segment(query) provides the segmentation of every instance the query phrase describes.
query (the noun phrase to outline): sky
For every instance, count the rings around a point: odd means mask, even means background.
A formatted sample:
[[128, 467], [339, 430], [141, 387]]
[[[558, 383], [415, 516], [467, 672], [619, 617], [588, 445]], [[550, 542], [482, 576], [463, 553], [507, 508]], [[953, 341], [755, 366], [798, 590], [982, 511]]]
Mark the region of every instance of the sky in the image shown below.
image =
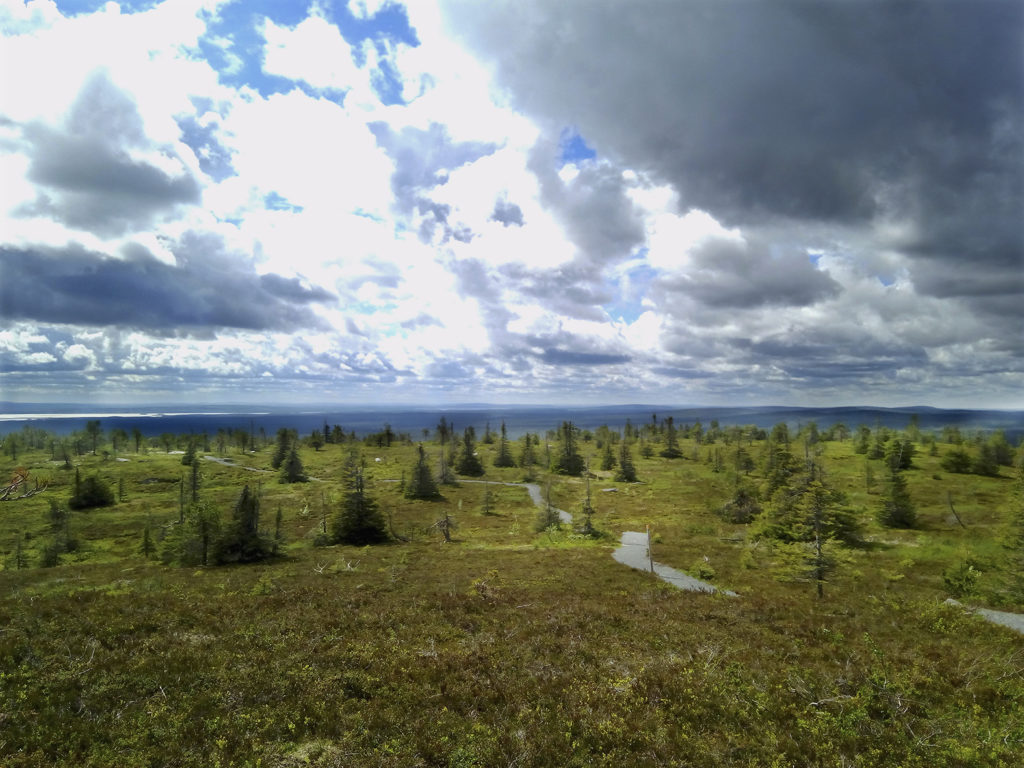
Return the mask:
[[724, 0], [444, 0], [386, 1], [160, 0], [0, 0], [0, 399], [19, 402], [340, 404], [391, 403], [919, 405], [1024, 409], [1024, 5], [1016, 0]]

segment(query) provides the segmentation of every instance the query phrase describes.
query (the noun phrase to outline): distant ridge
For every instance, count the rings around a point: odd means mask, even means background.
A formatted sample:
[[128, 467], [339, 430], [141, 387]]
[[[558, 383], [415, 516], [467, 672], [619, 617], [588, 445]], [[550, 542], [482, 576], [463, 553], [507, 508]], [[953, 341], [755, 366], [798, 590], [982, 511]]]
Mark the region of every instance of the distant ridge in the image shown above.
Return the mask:
[[721, 426], [753, 425], [766, 430], [780, 421], [794, 427], [814, 421], [824, 429], [841, 422], [853, 429], [860, 425], [904, 429], [916, 414], [919, 429], [936, 432], [947, 426], [969, 431], [1002, 429], [1014, 444], [1024, 436], [1024, 410], [942, 409], [928, 406], [900, 407], [844, 406], [828, 407], [767, 406], [677, 406], [646, 404], [592, 406], [460, 404], [429, 405], [303, 406], [285, 408], [255, 405], [163, 405], [131, 408], [82, 404], [0, 403], [0, 434], [16, 431], [28, 424], [63, 435], [84, 428], [86, 419], [101, 419], [104, 429], [118, 427], [129, 431], [136, 428], [149, 437], [163, 433], [215, 433], [220, 429], [261, 429], [271, 434], [284, 425], [306, 435], [326, 422], [360, 434], [378, 432], [386, 422], [397, 432], [407, 432], [415, 439], [421, 439], [424, 428], [432, 433], [442, 416], [459, 430], [468, 426], [497, 429], [503, 420], [514, 438], [528, 431], [542, 434], [567, 419], [583, 429], [593, 429], [604, 424], [618, 430], [629, 420], [636, 425], [672, 416], [679, 426], [699, 421], [706, 427], [716, 420]]

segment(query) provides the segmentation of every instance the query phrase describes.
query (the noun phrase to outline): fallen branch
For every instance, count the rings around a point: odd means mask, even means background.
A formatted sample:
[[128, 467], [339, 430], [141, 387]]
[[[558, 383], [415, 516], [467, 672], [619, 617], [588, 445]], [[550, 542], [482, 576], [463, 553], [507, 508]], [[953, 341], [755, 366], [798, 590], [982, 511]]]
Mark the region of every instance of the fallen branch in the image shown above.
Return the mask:
[[[46, 490], [48, 486], [48, 482], [41, 485], [38, 479], [35, 479], [33, 488], [28, 488], [29, 471], [22, 468], [19, 468], [14, 470], [11, 480], [8, 485], [0, 489], [0, 501], [13, 501], [28, 498]], [[20, 491], [21, 495], [12, 495]]]

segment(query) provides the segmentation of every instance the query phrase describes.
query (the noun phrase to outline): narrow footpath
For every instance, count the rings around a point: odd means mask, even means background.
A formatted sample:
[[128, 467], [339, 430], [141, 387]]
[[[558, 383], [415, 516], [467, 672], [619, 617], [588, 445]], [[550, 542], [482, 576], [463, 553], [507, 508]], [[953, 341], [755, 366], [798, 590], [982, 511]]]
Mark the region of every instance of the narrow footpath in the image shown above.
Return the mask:
[[692, 577], [681, 571], [661, 563], [652, 562], [648, 548], [648, 537], [644, 532], [627, 531], [622, 534], [620, 546], [611, 555], [617, 562], [635, 569], [649, 572], [653, 569], [654, 574], [663, 580], [683, 590], [712, 593], [719, 592], [731, 596], [738, 596], [735, 592], [718, 588], [711, 584]]

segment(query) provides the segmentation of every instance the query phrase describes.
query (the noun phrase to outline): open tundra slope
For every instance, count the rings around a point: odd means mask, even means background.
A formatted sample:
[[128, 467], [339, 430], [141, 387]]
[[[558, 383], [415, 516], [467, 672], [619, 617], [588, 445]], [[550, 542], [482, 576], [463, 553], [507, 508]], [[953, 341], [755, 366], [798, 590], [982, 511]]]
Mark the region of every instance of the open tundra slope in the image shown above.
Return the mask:
[[[596, 435], [578, 442], [595, 475], [589, 501], [595, 536], [581, 535], [588, 485], [580, 478], [518, 467], [494, 468], [497, 444], [477, 442], [487, 481], [442, 485], [436, 501], [404, 497], [418, 456], [416, 445], [298, 444], [305, 474], [322, 482], [282, 484], [272, 466], [272, 443], [199, 462], [197, 494], [227, 527], [245, 484], [260, 498], [258, 527], [279, 544], [279, 555], [251, 565], [177, 565], [160, 562], [177, 531], [183, 490], [191, 494], [191, 468], [157, 441], [112, 452], [107, 436], [64, 468], [59, 442], [0, 457], [4, 474], [19, 466], [50, 483], [42, 493], [0, 504], [0, 713], [0, 763], [6, 766], [233, 765], [299, 766], [640, 765], [1016, 765], [1024, 746], [1024, 637], [944, 601], [1019, 612], [1012, 531], [1019, 504], [1015, 469], [1001, 466], [994, 476], [947, 473], [941, 462], [955, 447], [939, 442], [934, 457], [923, 439], [904, 478], [918, 517], [915, 529], [884, 528], [874, 513], [885, 492], [885, 461], [854, 452], [853, 439], [820, 441], [818, 461], [862, 528], [858, 544], [837, 546], [821, 600], [790, 545], [756, 535], [758, 522], [734, 523], [721, 514], [740, 486], [760, 488], [769, 480], [765, 438], [678, 437], [679, 458], [663, 458], [666, 435], [653, 433], [632, 449], [639, 483], [619, 483], [601, 464]], [[366, 492], [378, 503], [393, 540], [372, 547], [318, 542], [343, 505], [351, 446], [361, 453]], [[612, 560], [622, 535], [651, 525], [655, 561], [740, 596], [685, 591]], [[111, 506], [74, 509], [62, 520], [75, 545], [47, 569], [39, 565], [55, 535], [50, 500], [64, 505], [74, 491], [76, 474], [105, 480], [120, 499]], [[528, 482], [546, 495], [549, 481], [552, 507], [570, 514], [576, 524], [540, 527]], [[439, 445], [423, 443], [430, 467], [439, 467]], [[753, 468], [736, 470], [739, 447], [754, 459]], [[451, 543], [444, 543], [437, 521], [450, 521]], [[791, 452], [803, 458], [801, 440], [791, 435]], [[147, 528], [155, 551], [143, 555]]]

